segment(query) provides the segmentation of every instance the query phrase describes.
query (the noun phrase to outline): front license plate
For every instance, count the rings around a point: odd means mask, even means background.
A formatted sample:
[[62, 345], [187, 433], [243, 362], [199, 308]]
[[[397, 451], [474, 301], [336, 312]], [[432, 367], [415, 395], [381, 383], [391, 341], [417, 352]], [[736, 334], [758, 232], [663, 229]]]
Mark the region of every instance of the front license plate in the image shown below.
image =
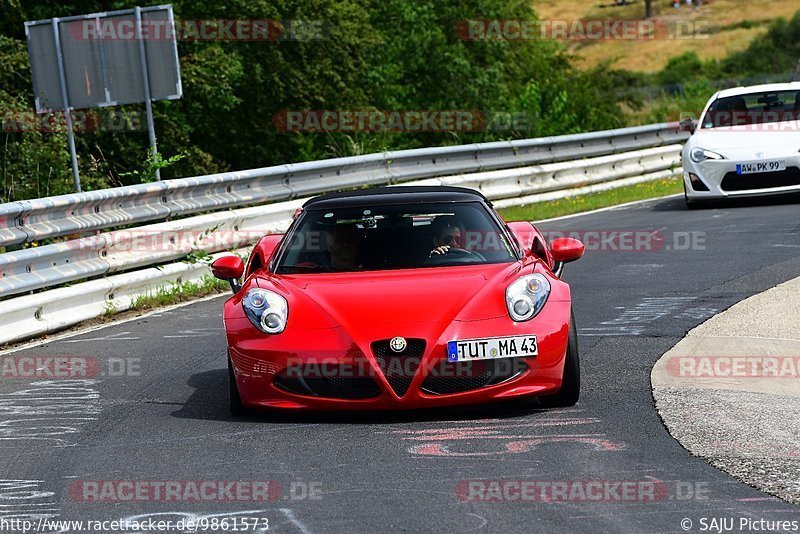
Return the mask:
[[447, 346], [448, 362], [455, 362], [533, 356], [538, 355], [537, 339], [535, 335], [504, 337], [450, 341]]
[[786, 160], [765, 160], [755, 162], [743, 163], [737, 164], [737, 174], [741, 175], [745, 174], [762, 173], [785, 171], [786, 167]]

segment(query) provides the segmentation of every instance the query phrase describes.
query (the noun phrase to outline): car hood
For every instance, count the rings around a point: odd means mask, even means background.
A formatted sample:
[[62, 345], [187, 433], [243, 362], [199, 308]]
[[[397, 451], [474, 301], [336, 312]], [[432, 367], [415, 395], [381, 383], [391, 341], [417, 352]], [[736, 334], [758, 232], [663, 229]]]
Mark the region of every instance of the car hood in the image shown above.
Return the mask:
[[[790, 131], [748, 131], [741, 127], [721, 129], [698, 130], [691, 138], [687, 145], [687, 149], [698, 147], [717, 152], [728, 159], [749, 160], [776, 157], [788, 157], [797, 155], [800, 150], [800, 123]], [[761, 125], [761, 129], [767, 126]]]
[[471, 321], [507, 315], [503, 291], [518, 275], [532, 273], [536, 262], [515, 262], [502, 264], [352, 273], [332, 273], [259, 276], [256, 281], [260, 287], [272, 288], [284, 294], [289, 302], [289, 324], [315, 328], [342, 326], [349, 330], [373, 325], [407, 323], [447, 324], [456, 320]]

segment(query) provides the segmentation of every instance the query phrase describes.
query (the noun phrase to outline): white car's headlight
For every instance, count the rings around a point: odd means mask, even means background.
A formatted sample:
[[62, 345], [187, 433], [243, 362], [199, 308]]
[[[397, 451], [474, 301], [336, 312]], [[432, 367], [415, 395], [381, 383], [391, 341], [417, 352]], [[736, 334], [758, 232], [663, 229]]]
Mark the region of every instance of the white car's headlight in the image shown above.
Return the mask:
[[544, 306], [550, 292], [551, 287], [549, 281], [541, 274], [536, 274], [525, 276], [512, 283], [506, 290], [506, 303], [510, 317], [515, 321], [520, 322], [529, 320], [538, 314]]
[[701, 148], [695, 148], [691, 150], [690, 155], [691, 160], [696, 163], [700, 163], [709, 159], [713, 160], [717, 160], [724, 159], [723, 156], [715, 152], [711, 151]]
[[264, 333], [273, 334], [281, 333], [285, 329], [288, 313], [288, 303], [284, 297], [272, 291], [258, 288], [254, 288], [249, 290], [242, 301], [242, 305], [247, 316], [255, 327]]

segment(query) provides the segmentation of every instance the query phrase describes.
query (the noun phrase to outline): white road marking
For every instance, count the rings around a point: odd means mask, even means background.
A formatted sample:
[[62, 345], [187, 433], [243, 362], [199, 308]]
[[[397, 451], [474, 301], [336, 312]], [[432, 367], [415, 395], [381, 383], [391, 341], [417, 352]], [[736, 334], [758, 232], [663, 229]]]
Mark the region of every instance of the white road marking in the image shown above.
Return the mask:
[[37, 521], [41, 519], [53, 519], [59, 517], [60, 511], [56, 503], [50, 500], [55, 496], [55, 492], [41, 490], [42, 480], [0, 479], [0, 519], [11, 518], [20, 520]]
[[74, 442], [67, 440], [65, 436], [79, 433], [86, 423], [97, 420], [102, 410], [99, 401], [99, 393], [92, 386], [100, 381], [94, 380], [59, 380], [57, 381], [39, 381], [30, 383], [26, 389], [0, 394], [0, 442], [30, 443], [35, 442], [51, 442], [56, 446], [75, 446]]
[[480, 524], [472, 528], [468, 529], [462, 532], [470, 532], [476, 530], [482, 529], [488, 524], [488, 520], [484, 517], [475, 513], [469, 512], [465, 515], [474, 517], [480, 520], [481, 522]]
[[296, 517], [294, 513], [291, 509], [281, 508], [280, 511], [284, 514], [291, 524], [295, 526], [304, 534], [311, 534], [311, 531], [298, 519]]
[[68, 340], [75, 337], [140, 320], [153, 317], [157, 317], [168, 312], [195, 304], [223, 297], [229, 298], [230, 294], [224, 293], [204, 297], [196, 300], [184, 302], [135, 316], [113, 321], [99, 325], [77, 329], [78, 330], [53, 335], [46, 338], [36, 340], [24, 343], [17, 344], [5, 349], [0, 350], [0, 355], [4, 355], [64, 340]]
[[545, 219], [538, 221], [534, 221], [534, 224], [538, 224], [543, 222], [547, 222], [563, 220], [587, 215], [591, 215], [599, 213], [627, 208], [636, 205], [661, 200], [673, 198], [682, 197], [681, 193], [659, 197], [634, 201], [629, 202], [588, 211]]
[[616, 267], [616, 270], [621, 274], [635, 275], [654, 271], [665, 266], [661, 264], [621, 264]]
[[586, 336], [632, 336], [641, 335], [649, 324], [661, 318], [674, 313], [686, 304], [694, 301], [697, 297], [646, 297], [633, 308], [624, 310], [616, 319], [601, 322], [599, 327], [588, 327], [579, 329], [580, 334]]
[[75, 340], [65, 340], [64, 343], [81, 343], [97, 341], [115, 341], [128, 340], [132, 341], [141, 339], [137, 336], [132, 336], [130, 331], [125, 332], [121, 332], [101, 337], [79, 339]]
[[218, 335], [215, 331], [223, 331], [223, 328], [209, 328], [202, 330], [197, 330], [191, 329], [178, 331], [176, 334], [168, 334], [161, 337], [166, 339], [177, 338], [191, 338], [208, 337]]
[[718, 309], [713, 307], [705, 307], [701, 306], [699, 307], [695, 307], [689, 308], [675, 315], [675, 318], [684, 319], [693, 319], [697, 320], [706, 319], [710, 318], [718, 312]]

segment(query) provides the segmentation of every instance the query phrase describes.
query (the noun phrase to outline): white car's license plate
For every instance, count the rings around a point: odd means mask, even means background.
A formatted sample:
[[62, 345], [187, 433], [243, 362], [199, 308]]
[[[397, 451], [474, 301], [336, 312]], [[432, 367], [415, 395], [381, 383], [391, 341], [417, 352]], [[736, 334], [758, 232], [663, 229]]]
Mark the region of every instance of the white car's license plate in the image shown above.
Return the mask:
[[454, 362], [532, 356], [538, 355], [537, 339], [535, 335], [504, 337], [449, 341], [447, 347], [448, 362]]
[[741, 175], [746, 174], [760, 173], [777, 172], [786, 170], [786, 160], [764, 160], [760, 161], [741, 163], [737, 164], [737, 174]]

